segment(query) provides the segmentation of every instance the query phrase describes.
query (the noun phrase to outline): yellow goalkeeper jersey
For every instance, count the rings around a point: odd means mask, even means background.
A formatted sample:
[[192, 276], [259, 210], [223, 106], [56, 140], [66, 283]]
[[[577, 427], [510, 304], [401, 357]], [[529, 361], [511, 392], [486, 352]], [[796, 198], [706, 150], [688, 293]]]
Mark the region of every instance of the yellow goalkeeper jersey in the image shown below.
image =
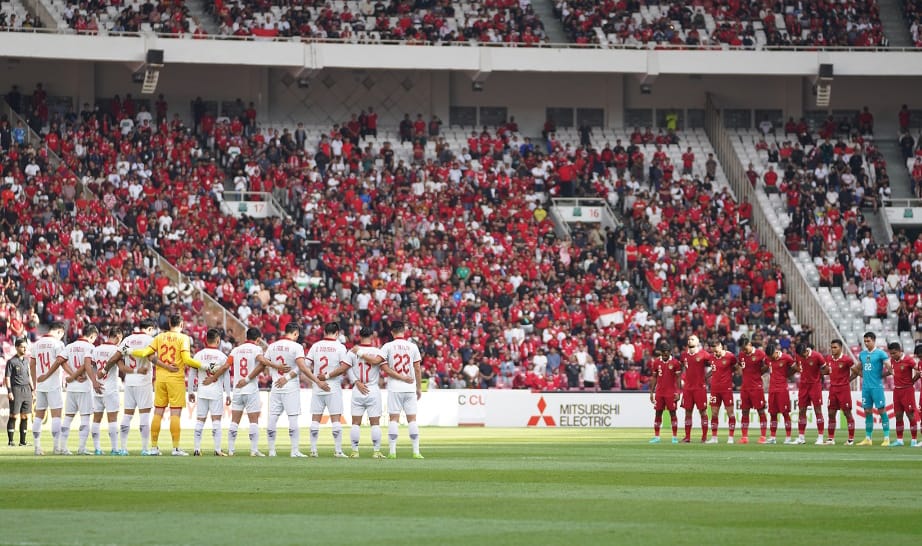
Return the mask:
[[185, 382], [185, 367], [201, 368], [201, 363], [191, 356], [191, 338], [187, 335], [180, 332], [167, 331], [157, 335], [148, 347], [131, 351], [133, 357], [143, 358], [155, 353], [160, 362], [178, 367], [178, 371], [172, 372], [162, 369], [157, 371], [156, 380], [161, 381], [172, 381]]

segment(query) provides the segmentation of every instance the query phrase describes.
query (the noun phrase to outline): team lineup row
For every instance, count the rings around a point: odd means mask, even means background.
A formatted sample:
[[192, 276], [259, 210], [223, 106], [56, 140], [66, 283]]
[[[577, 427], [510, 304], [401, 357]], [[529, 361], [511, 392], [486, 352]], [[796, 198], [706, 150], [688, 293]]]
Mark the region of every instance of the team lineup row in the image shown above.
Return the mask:
[[[101, 334], [97, 326], [87, 325], [77, 340], [67, 345], [63, 344], [64, 324], [53, 323], [47, 334], [34, 343], [29, 364], [35, 403], [33, 434], [35, 455], [44, 455], [41, 442], [43, 420], [49, 411], [55, 454], [70, 455], [68, 440], [74, 418], [80, 415], [78, 454], [90, 454], [86, 443], [92, 434], [95, 454], [102, 454], [99, 435], [102, 418], [106, 416], [112, 455], [128, 455], [127, 440], [135, 411], [140, 413], [141, 455], [161, 455], [158, 443], [164, 412], [169, 408], [173, 456], [188, 455], [180, 446], [180, 413], [186, 402], [186, 369], [190, 367], [188, 399], [197, 404], [193, 455], [200, 455], [204, 426], [210, 416], [215, 456], [234, 456], [241, 417], [248, 416], [250, 456], [264, 456], [258, 449], [259, 431], [257, 424], [262, 409], [256, 378], [267, 369], [273, 379], [268, 399], [269, 408], [267, 434], [269, 456], [276, 456], [277, 421], [283, 412], [288, 416], [291, 457], [316, 457], [321, 418], [325, 410], [331, 418], [335, 457], [358, 457], [362, 417], [368, 415], [374, 458], [396, 458], [400, 413], [405, 414], [414, 458], [423, 458], [419, 450], [419, 430], [416, 422], [417, 402], [421, 394], [420, 357], [419, 347], [404, 337], [405, 327], [396, 321], [391, 328], [394, 339], [380, 347], [373, 345], [373, 330], [362, 328], [359, 343], [349, 349], [338, 340], [341, 331], [337, 323], [325, 324], [324, 337], [305, 352], [297, 323], [287, 324], [282, 338], [265, 347], [259, 328], [248, 328], [245, 341], [226, 355], [218, 349], [220, 332], [208, 330], [205, 348], [191, 355], [191, 338], [183, 332], [183, 320], [179, 315], [168, 317], [169, 330], [157, 333], [153, 321], [142, 321], [135, 331], [104, 331], [102, 343], [94, 345]], [[302, 374], [310, 380], [312, 387], [309, 456], [300, 452], [299, 416], [301, 412], [300, 379]], [[347, 456], [342, 449], [343, 375], [353, 384], [351, 454]], [[388, 454], [381, 452], [382, 395], [378, 384], [382, 376], [388, 380]], [[30, 412], [31, 391], [12, 389], [11, 416], [20, 413], [24, 419]], [[225, 405], [232, 407], [226, 452], [223, 448], [221, 421]], [[117, 421], [120, 408], [119, 375], [124, 375], [124, 413], [120, 425]], [[17, 343], [17, 354], [26, 352]]]
[[[675, 359], [666, 343], [658, 345], [651, 369], [650, 401], [655, 405], [654, 435], [650, 443], [659, 443], [663, 413], [668, 410], [672, 425], [672, 443], [679, 443], [676, 411], [680, 400], [685, 413], [685, 437], [680, 441], [688, 444], [691, 440], [693, 410], [700, 412], [702, 443], [717, 443], [719, 409], [723, 406], [728, 414], [728, 443], [733, 443], [736, 423], [733, 401], [733, 376], [738, 373], [742, 379], [740, 394], [742, 415], [740, 443], [748, 443], [749, 412], [756, 409], [760, 422], [759, 444], [776, 444], [779, 414], [784, 421], [785, 444], [804, 444], [807, 421], [807, 409], [812, 406], [816, 417], [817, 445], [835, 445], [836, 413], [841, 410], [846, 419], [848, 431], [847, 445], [854, 445], [855, 423], [852, 413], [851, 381], [861, 376], [866, 438], [857, 445], [871, 445], [874, 422], [873, 409], [879, 410], [883, 433], [882, 446], [903, 446], [904, 416], [909, 419], [912, 447], [922, 447], [917, 438], [919, 414], [922, 398], [916, 404], [914, 385], [919, 380], [922, 369], [914, 357], [904, 353], [900, 343], [890, 343], [887, 353], [876, 346], [876, 334], [868, 332], [863, 336], [864, 347], [856, 360], [843, 350], [843, 341], [833, 340], [830, 344], [830, 354], [825, 356], [804, 342], [796, 346], [796, 356], [787, 355], [776, 343], [768, 343], [764, 349], [758, 348], [746, 336], [739, 340], [740, 352], [738, 356], [726, 350], [720, 340], [710, 341], [711, 352], [704, 350], [696, 336], [689, 336], [686, 349]], [[890, 375], [894, 378], [893, 402], [896, 422], [896, 441], [890, 444], [889, 419], [885, 406], [883, 379]], [[787, 380], [799, 372], [798, 396], [799, 420], [797, 438], [792, 438], [791, 401]], [[824, 431], [825, 424], [822, 391], [823, 375], [829, 375], [830, 383], [828, 398], [828, 430]], [[769, 376], [767, 414], [763, 378], [767, 372]], [[707, 405], [711, 408], [711, 435], [708, 439]], [[710, 397], [706, 384], [710, 378]]]

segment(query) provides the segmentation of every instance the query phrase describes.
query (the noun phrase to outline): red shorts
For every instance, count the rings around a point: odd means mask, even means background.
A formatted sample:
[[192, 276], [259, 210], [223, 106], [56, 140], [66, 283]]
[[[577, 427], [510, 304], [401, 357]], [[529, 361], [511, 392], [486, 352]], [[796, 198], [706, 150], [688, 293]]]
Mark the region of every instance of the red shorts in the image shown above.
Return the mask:
[[805, 411], [808, 406], [812, 406], [815, 408], [821, 408], [823, 403], [822, 396], [822, 386], [819, 382], [814, 384], [804, 385], [804, 388], [798, 390], [798, 407], [800, 411]]
[[712, 392], [710, 396], [709, 402], [712, 407], [719, 408], [722, 403], [724, 407], [732, 412], [734, 407], [733, 394], [734, 393], [725, 391], [723, 392]]
[[751, 409], [761, 410], [765, 408], [765, 399], [764, 392], [760, 389], [753, 389], [749, 390], [740, 390], [741, 406], [741, 411], [748, 411]]
[[846, 386], [832, 386], [829, 391], [828, 408], [830, 413], [839, 410], [846, 411], [850, 413], [852, 409], [852, 400], [850, 387]]
[[705, 389], [699, 389], [684, 390], [682, 397], [682, 408], [688, 411], [695, 407], [700, 411], [705, 410], [707, 405], [707, 393]]
[[768, 405], [770, 415], [775, 415], [779, 413], [789, 413], [791, 404], [790, 394], [787, 390], [782, 392], [769, 392], [768, 399]]
[[915, 396], [914, 388], [901, 388], [893, 390], [893, 402], [894, 412], [898, 414], [903, 413], [913, 413], [914, 415], [917, 410]]
[[671, 394], [663, 396], [658, 394], [656, 394], [654, 399], [655, 403], [655, 411], [659, 412], [665, 410], [671, 411], [672, 412], [676, 411], [677, 406], [677, 402], [675, 398], [675, 395]]

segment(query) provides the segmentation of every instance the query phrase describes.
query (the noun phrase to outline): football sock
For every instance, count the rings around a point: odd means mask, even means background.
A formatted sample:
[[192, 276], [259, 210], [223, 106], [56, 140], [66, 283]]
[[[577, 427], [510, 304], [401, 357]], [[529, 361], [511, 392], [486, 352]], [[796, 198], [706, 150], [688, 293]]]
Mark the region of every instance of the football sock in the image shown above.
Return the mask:
[[222, 429], [220, 420], [212, 420], [212, 434], [214, 449], [216, 451], [220, 451], [223, 442], [222, 435]]
[[917, 439], [917, 422], [914, 417], [910, 419], [910, 431], [912, 439], [915, 440]]
[[790, 438], [792, 430], [792, 417], [788, 414], [783, 415], [785, 430], [786, 438]]
[[60, 448], [62, 450], [67, 449], [68, 442], [70, 430], [70, 426], [73, 420], [74, 416], [65, 416], [61, 423], [59, 438]]
[[8, 442], [10, 443], [14, 443], [15, 427], [15, 418], [12, 414], [8, 418], [7, 424]]
[[799, 436], [803, 436], [805, 434], [807, 423], [806, 415], [800, 414], [798, 422], [798, 432]]
[[175, 449], [179, 448], [181, 431], [181, 417], [178, 415], [171, 415], [170, 422], [170, 430], [173, 447]]
[[110, 441], [111, 446], [111, 450], [115, 451], [114, 450], [118, 449], [118, 438], [119, 430], [118, 423], [114, 421], [110, 421], [108, 424], [108, 433]]
[[249, 422], [249, 429], [250, 451], [253, 452], [258, 450], [259, 433], [258, 423], [254, 422]]
[[312, 421], [310, 427], [310, 446], [311, 452], [316, 452], [319, 435], [320, 423], [317, 421]]
[[672, 434], [673, 437], [677, 437], [678, 429], [678, 421], [677, 416], [675, 412], [670, 412], [670, 415]]
[[127, 449], [127, 440], [130, 430], [130, 426], [132, 418], [132, 415], [125, 414], [123, 415], [119, 430], [120, 434], [119, 441], [120, 439], [120, 449], [125, 450]]
[[731, 438], [734, 436], [736, 425], [736, 418], [733, 412], [733, 409], [727, 412], [729, 413], [728, 425], [729, 431], [728, 433]]
[[200, 451], [203, 433], [204, 426], [204, 422], [196, 419], [194, 430], [194, 444], [193, 449], [196, 451]]
[[835, 414], [831, 411], [829, 412], [830, 418], [829, 422], [828, 427], [828, 439], [834, 439], [836, 424]]
[[741, 418], [741, 433], [742, 437], [747, 437], [748, 433], [749, 423], [749, 411], [744, 412]]
[[411, 440], [412, 446], [412, 451], [414, 454], [419, 453], [419, 428], [417, 423], [414, 421], [408, 424], [409, 436]]
[[235, 452], [235, 445], [237, 437], [238, 432], [239, 424], [232, 421], [229, 427], [228, 442], [228, 448], [229, 452]]
[[139, 427], [142, 444], [142, 450], [148, 450], [150, 445], [151, 428], [150, 425], [150, 412], [141, 413], [139, 417]]
[[847, 421], [848, 439], [853, 441], [855, 432], [856, 426], [854, 419], [849, 412], [846, 416]]
[[267, 436], [268, 448], [270, 452], [274, 452], [276, 447], [277, 423], [279, 416], [278, 414], [270, 413], [267, 425]]
[[374, 450], [378, 451], [380, 450], [382, 435], [381, 427], [378, 425], [373, 425], [371, 428], [371, 437], [373, 445]]
[[662, 421], [662, 413], [657, 411], [654, 421], [654, 436], [659, 438], [661, 429]]
[[398, 423], [395, 421], [390, 421], [388, 426], [388, 430], [389, 448], [391, 454], [396, 454], [396, 448], [398, 436]]
[[704, 411], [700, 411], [700, 417], [702, 440], [706, 440], [708, 435], [707, 413]]
[[350, 432], [350, 437], [351, 445], [353, 450], [358, 450], [359, 446], [360, 438], [360, 425], [352, 425]]
[[821, 411], [817, 411], [816, 418], [817, 430], [819, 435], [821, 436], [824, 434], [825, 422], [824, 416]]
[[338, 417], [332, 424], [332, 434], [334, 442], [335, 453], [340, 453], [342, 450], [342, 425]]
[[20, 417], [19, 422], [20, 444], [26, 444], [26, 439], [28, 423], [28, 418]]
[[902, 440], [904, 431], [904, 420], [902, 416], [898, 416], [896, 420], [895, 426], [895, 430], [897, 439]]
[[718, 432], [719, 419], [718, 418], [718, 410], [713, 410], [711, 420], [711, 430], [712, 436], [717, 436]]
[[692, 415], [691, 417], [691, 412], [686, 412], [684, 426], [685, 424], [685, 438], [690, 438], [691, 431], [693, 424]]
[[62, 419], [59, 417], [52, 417], [51, 422], [51, 430], [53, 438], [53, 442], [56, 450], [57, 448], [58, 450], [62, 429]]
[[866, 408], [867, 412], [865, 418], [865, 429], [867, 438], [871, 438], [873, 430], [873, 414], [870, 408]]
[[760, 422], [760, 428], [761, 436], [765, 436], [768, 418], [767, 417], [764, 413], [759, 414]]
[[79, 441], [79, 450], [84, 451], [86, 448], [88, 438], [89, 440], [90, 426], [90, 415], [89, 414], [85, 415], [81, 415], [80, 424], [78, 431]]
[[155, 413], [152, 420], [150, 429], [151, 437], [151, 442], [154, 447], [159, 447], [158, 445], [162, 419], [162, 415]]
[[101, 445], [100, 432], [101, 424], [94, 421], [91, 425], [90, 431], [93, 443], [94, 450], [101, 450]]
[[774, 414], [771, 418], [770, 423], [770, 433], [771, 437], [775, 437], [777, 432], [778, 424], [777, 418]]
[[889, 438], [890, 425], [889, 418], [888, 414], [886, 409], [882, 409], [880, 413], [881, 413], [881, 417], [883, 434], [884, 438]]
[[33, 423], [32, 434], [33, 432], [33, 442], [36, 449], [41, 449], [40, 441], [42, 422], [42, 418], [35, 417]]
[[298, 421], [298, 415], [292, 415], [288, 417], [289, 423], [289, 434], [291, 446], [291, 452], [293, 453], [299, 451], [300, 445], [300, 429]]

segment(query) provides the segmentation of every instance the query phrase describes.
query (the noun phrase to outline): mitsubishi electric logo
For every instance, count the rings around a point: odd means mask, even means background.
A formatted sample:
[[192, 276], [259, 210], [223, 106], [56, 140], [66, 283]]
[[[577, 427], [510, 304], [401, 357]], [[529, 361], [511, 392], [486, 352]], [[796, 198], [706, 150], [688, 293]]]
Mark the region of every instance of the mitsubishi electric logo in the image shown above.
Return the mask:
[[541, 397], [537, 405], [540, 414], [531, 416], [528, 422], [527, 426], [531, 427], [538, 426], [539, 422], [543, 419], [545, 425], [549, 427], [554, 427], [556, 424], [552, 416], [543, 415], [547, 405], [543, 397]]

